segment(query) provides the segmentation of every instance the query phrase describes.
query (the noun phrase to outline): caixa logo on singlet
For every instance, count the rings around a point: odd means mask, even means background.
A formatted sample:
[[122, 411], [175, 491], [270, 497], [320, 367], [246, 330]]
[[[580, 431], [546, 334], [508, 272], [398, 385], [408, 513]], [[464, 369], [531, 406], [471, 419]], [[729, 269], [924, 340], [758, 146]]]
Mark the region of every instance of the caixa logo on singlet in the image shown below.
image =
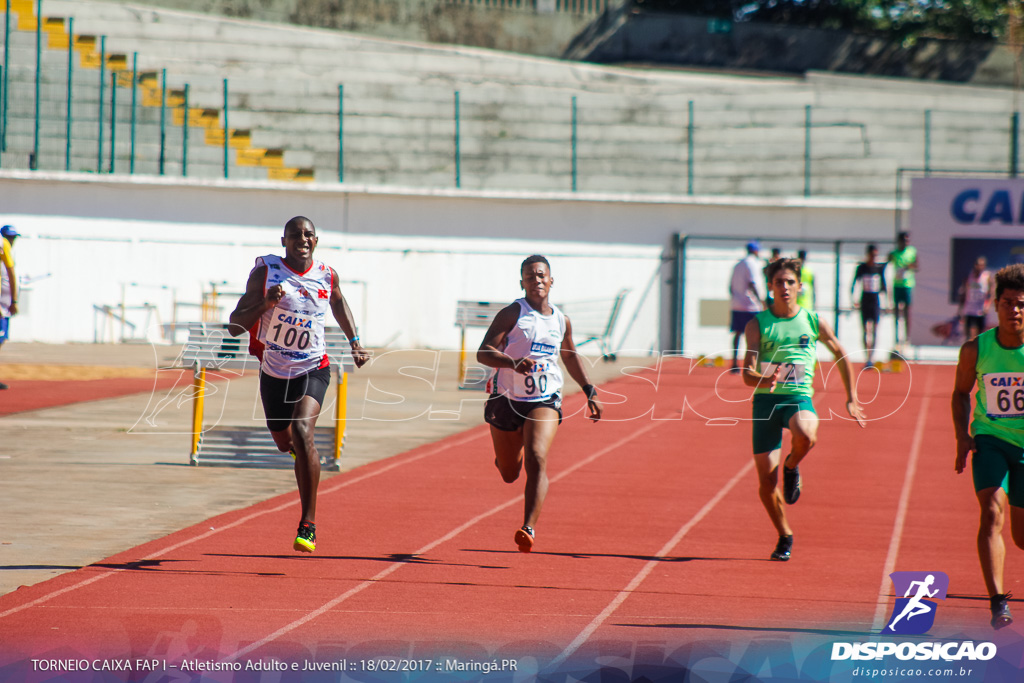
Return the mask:
[[556, 353], [556, 347], [551, 344], [547, 344], [539, 342], [532, 342], [531, 347], [531, 352], [538, 353], [546, 355], [550, 355]]
[[893, 611], [882, 633], [909, 635], [926, 633], [933, 625], [937, 608], [937, 600], [945, 600], [949, 584], [948, 575], [941, 571], [907, 572], [893, 572], [890, 576], [892, 580], [896, 597]]

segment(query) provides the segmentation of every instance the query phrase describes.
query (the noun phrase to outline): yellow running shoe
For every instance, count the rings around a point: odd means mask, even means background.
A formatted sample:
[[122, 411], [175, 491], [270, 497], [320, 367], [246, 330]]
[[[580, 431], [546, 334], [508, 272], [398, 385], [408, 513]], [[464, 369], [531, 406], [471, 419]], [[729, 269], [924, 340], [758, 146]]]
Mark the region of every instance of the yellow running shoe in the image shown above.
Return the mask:
[[316, 545], [316, 531], [315, 524], [306, 521], [302, 521], [299, 526], [293, 547], [296, 551], [312, 553], [315, 549]]

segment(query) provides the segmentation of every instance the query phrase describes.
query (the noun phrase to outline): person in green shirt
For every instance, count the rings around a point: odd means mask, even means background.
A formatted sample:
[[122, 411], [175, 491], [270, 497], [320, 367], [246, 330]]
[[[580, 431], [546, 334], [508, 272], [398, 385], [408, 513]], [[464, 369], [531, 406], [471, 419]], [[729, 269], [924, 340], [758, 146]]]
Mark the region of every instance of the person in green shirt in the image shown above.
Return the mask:
[[[798, 466], [816, 444], [819, 421], [812, 401], [814, 372], [817, 362], [817, 342], [821, 342], [834, 355], [846, 393], [846, 411], [862, 427], [867, 425], [855, 394], [851, 367], [846, 358], [846, 352], [827, 323], [816, 314], [798, 305], [797, 298], [801, 285], [801, 261], [783, 258], [773, 263], [768, 270], [769, 280], [774, 297], [770, 308], [757, 314], [744, 328], [747, 346], [743, 375], [744, 384], [754, 388], [753, 405], [753, 452], [759, 480], [759, 496], [779, 536], [771, 560], [788, 561], [791, 556], [794, 535], [785, 513], [783, 503], [792, 504], [801, 496], [802, 482]], [[789, 429], [792, 435], [790, 453], [783, 462], [783, 494], [778, 491], [783, 429]]]
[[814, 283], [815, 278], [812, 270], [807, 266], [807, 252], [804, 250], [798, 250], [797, 257], [801, 264], [801, 288], [797, 300], [798, 305], [810, 311], [814, 311], [816, 302], [815, 296]]
[[[977, 546], [983, 576], [990, 598], [991, 624], [996, 630], [1013, 622], [1008, 606], [1009, 594], [1004, 592], [1003, 571], [1005, 552], [1002, 530], [1008, 511], [1013, 541], [1017, 547], [1024, 549], [1024, 264], [1015, 264], [999, 270], [995, 276], [995, 303], [999, 325], [982, 333], [961, 346], [952, 399], [952, 417], [956, 438], [956, 472], [963, 473], [970, 453], [973, 482], [981, 510]], [[975, 405], [971, 421], [971, 392], [976, 386]]]
[[910, 340], [910, 314], [915, 284], [915, 274], [918, 268], [917, 251], [915, 247], [909, 245], [909, 232], [900, 232], [897, 237], [897, 249], [889, 253], [888, 260], [895, 268], [893, 283], [893, 301], [895, 317], [895, 332], [897, 349], [900, 347], [900, 319], [903, 317], [906, 341]]

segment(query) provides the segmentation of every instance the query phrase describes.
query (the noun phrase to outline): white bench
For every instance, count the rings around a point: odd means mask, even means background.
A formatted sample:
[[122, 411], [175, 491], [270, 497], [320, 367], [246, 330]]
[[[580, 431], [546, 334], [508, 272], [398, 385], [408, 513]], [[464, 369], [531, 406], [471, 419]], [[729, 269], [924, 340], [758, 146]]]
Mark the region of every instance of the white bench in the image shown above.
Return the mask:
[[631, 290], [625, 287], [612, 299], [600, 299], [566, 303], [558, 305], [571, 322], [576, 347], [593, 342], [597, 343], [602, 353], [603, 360], [612, 361], [616, 360], [611, 338], [623, 306], [623, 301]]
[[[509, 302], [491, 302], [465, 301], [459, 300], [457, 304], [456, 313], [456, 324], [461, 330], [458, 382], [459, 389], [470, 389], [485, 390], [489, 379], [494, 373], [492, 369], [477, 373], [472, 377], [467, 377], [466, 352], [466, 331], [468, 327], [488, 327], [496, 314], [509, 305]], [[473, 370], [479, 370], [478, 366]]]
[[[193, 369], [193, 414], [190, 465], [203, 463], [242, 466], [271, 467], [292, 466], [293, 462], [289, 454], [280, 453], [266, 429], [224, 426], [203, 427], [203, 417], [207, 370], [259, 370], [259, 361], [248, 353], [249, 337], [247, 333], [236, 337], [229, 335], [227, 323], [187, 323], [189, 336], [174, 367]], [[354, 368], [347, 336], [339, 331], [328, 331], [325, 336], [326, 354], [335, 368], [337, 398], [334, 426], [327, 428], [316, 428], [314, 437], [321, 458], [321, 465], [330, 470], [339, 470], [345, 435], [348, 373]]]

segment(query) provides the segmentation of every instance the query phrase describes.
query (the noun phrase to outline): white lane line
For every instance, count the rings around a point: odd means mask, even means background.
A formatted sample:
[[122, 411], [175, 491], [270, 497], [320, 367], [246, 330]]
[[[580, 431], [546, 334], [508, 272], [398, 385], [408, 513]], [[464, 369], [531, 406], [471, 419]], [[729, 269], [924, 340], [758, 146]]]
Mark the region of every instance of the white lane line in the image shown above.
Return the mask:
[[[369, 473], [334, 484], [330, 484], [320, 489], [319, 496], [328, 495], [344, 488], [366, 480], [402, 466], [465, 444], [488, 435], [486, 431], [480, 432], [426, 451], [406, 459], [402, 459]], [[294, 499], [277, 506], [246, 515], [232, 522], [204, 532], [166, 547], [156, 552], [146, 555], [143, 559], [158, 558], [185, 546], [239, 526], [264, 515], [277, 512], [294, 506]], [[121, 569], [113, 569], [81, 581], [0, 613], [0, 619], [41, 604], [66, 593], [84, 587], [125, 570]]]
[[696, 525], [714, 509], [717, 505], [754, 466], [754, 462], [751, 460], [742, 468], [685, 524], [675, 534], [656, 554], [656, 558], [647, 562], [624, 589], [611, 601], [599, 615], [592, 620], [549, 666], [549, 670], [556, 668], [577, 650], [628, 597], [644, 580], [649, 574]]
[[[321, 616], [351, 597], [370, 587], [397, 570], [406, 563], [397, 561], [374, 576], [331, 600], [315, 610], [277, 630], [269, 635], [226, 657], [222, 661], [230, 662], [242, 657]], [[636, 438], [664, 424], [667, 421], [651, 421], [644, 427], [593, 453], [550, 479], [550, 483], [553, 484], [610, 452], [617, 449]], [[415, 551], [415, 555], [425, 554], [483, 520], [523, 500], [522, 494], [474, 517], [436, 540]]]
[[925, 384], [924, 397], [919, 411], [911, 446], [909, 458], [887, 555], [883, 570], [881, 584], [878, 595], [872, 630], [880, 632], [887, 618], [890, 577], [895, 568], [905, 524], [906, 516], [922, 444], [927, 418], [929, 414], [930, 394], [935, 373], [929, 368]]

